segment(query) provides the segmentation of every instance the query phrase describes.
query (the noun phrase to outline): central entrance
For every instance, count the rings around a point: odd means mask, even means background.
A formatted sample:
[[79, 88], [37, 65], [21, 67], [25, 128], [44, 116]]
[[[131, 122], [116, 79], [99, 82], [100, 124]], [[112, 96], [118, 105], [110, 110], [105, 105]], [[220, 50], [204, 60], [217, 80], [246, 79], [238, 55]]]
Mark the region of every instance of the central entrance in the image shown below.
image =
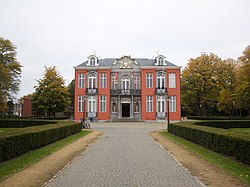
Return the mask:
[[122, 103], [122, 117], [130, 117], [130, 103]]

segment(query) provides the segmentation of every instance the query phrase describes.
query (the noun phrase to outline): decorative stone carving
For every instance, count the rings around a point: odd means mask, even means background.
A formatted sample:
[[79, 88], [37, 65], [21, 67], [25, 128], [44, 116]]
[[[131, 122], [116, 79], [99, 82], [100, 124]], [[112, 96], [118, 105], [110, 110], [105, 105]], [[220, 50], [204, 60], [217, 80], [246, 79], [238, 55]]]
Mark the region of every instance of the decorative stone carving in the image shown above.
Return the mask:
[[131, 103], [131, 99], [129, 98], [121, 98], [121, 103]]

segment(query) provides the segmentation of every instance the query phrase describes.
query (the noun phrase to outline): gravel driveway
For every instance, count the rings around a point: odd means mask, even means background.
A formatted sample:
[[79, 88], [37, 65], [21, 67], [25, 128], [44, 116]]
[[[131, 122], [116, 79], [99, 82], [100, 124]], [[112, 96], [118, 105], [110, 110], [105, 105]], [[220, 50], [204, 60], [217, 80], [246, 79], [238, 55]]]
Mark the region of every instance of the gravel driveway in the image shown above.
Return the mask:
[[70, 186], [74, 187], [81, 186], [165, 186], [191, 187], [200, 186], [204, 186], [196, 178], [191, 175], [187, 169], [182, 166], [164, 149], [151, 138], [148, 133], [155, 130], [164, 129], [166, 124], [162, 123], [141, 123], [100, 123], [92, 124], [92, 128], [103, 132], [103, 135], [99, 137], [95, 143], [91, 144], [81, 155], [74, 160], [55, 177], [47, 186], [56, 186], [60, 187], [65, 186]]

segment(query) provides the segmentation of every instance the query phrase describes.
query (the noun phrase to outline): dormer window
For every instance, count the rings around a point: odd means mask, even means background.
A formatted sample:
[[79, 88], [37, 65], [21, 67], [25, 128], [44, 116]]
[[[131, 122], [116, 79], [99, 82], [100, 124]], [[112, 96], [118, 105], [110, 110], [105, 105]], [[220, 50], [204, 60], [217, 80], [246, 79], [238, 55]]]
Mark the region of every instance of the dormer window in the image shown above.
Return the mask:
[[98, 58], [94, 55], [92, 55], [88, 57], [88, 61], [87, 66], [98, 66], [99, 65], [98, 62]]
[[157, 66], [161, 66], [166, 65], [165, 58], [163, 55], [160, 55], [156, 57], [155, 64]]

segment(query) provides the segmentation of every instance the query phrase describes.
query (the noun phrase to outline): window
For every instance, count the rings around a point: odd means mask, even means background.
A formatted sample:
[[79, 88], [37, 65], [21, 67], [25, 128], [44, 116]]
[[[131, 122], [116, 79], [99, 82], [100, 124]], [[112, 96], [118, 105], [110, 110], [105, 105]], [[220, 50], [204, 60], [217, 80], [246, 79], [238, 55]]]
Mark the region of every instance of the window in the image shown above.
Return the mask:
[[112, 75], [112, 79], [111, 77], [112, 84], [111, 82], [112, 86], [111, 84], [112, 88], [113, 89], [117, 89], [117, 76], [116, 75]]
[[78, 74], [78, 88], [84, 88], [85, 84], [84, 83], [84, 75], [85, 74], [82, 73]]
[[96, 75], [94, 73], [90, 73], [92, 74], [89, 74], [88, 81], [88, 88], [96, 88]]
[[151, 73], [146, 73], [146, 87], [148, 88], [152, 88], [153, 86], [153, 74]]
[[136, 76], [138, 75], [134, 76], [134, 89], [140, 89], [140, 76]]
[[176, 112], [176, 96], [170, 96], [169, 99], [169, 112]]
[[159, 72], [157, 75], [157, 89], [164, 89], [165, 87], [165, 74], [163, 72]]
[[165, 97], [164, 96], [161, 96], [157, 97], [157, 112], [162, 113], [166, 112], [165, 111]]
[[107, 74], [105, 73], [101, 73], [100, 76], [100, 87], [102, 88], [106, 88], [107, 86], [106, 82], [107, 76]]
[[113, 101], [112, 104], [112, 113], [117, 113], [117, 105], [116, 101]]
[[174, 73], [169, 73], [169, 88], [176, 88], [176, 74]]
[[164, 59], [161, 57], [159, 57], [158, 60], [158, 65], [163, 65]]
[[91, 58], [90, 59], [90, 66], [95, 66], [95, 58], [93, 57]]
[[96, 112], [96, 98], [92, 96], [90, 98], [89, 96], [88, 103], [88, 112]]
[[134, 103], [134, 113], [139, 113], [140, 111], [140, 104], [138, 100], [135, 100]]
[[84, 110], [84, 101], [83, 96], [78, 96], [78, 112], [83, 112]]
[[126, 90], [130, 89], [130, 78], [127, 76], [123, 76], [122, 79], [122, 89]]
[[106, 96], [100, 96], [100, 112], [106, 112]]
[[153, 112], [153, 96], [146, 96], [146, 112]]

